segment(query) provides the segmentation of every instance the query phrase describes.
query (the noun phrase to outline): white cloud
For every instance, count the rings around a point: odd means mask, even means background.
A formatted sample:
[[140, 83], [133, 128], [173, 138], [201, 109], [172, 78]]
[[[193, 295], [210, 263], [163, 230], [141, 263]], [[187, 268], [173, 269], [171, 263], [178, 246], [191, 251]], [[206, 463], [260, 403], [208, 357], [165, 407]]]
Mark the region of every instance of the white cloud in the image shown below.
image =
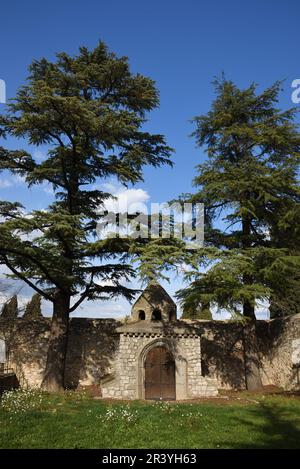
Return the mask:
[[104, 208], [109, 211], [117, 213], [120, 212], [126, 212], [133, 213], [139, 211], [145, 213], [147, 212], [147, 208], [146, 203], [150, 198], [149, 194], [144, 190], [140, 188], [127, 189], [121, 186], [117, 186], [111, 183], [105, 183], [100, 187], [104, 190], [112, 194], [115, 198], [108, 199], [104, 204]]
[[221, 308], [216, 307], [218, 306], [213, 306], [211, 309], [211, 313], [214, 320], [227, 320], [232, 318], [232, 316], [231, 312]]
[[255, 309], [255, 314], [257, 319], [261, 320], [265, 320], [270, 319], [269, 306], [269, 301], [257, 301]]
[[11, 180], [9, 179], [5, 179], [1, 178], [0, 181], [0, 189], [4, 189], [12, 186], [13, 184]]
[[4, 278], [6, 274], [11, 273], [11, 272], [6, 265], [0, 264], [0, 279]]
[[54, 195], [54, 191], [52, 185], [48, 184], [44, 184], [43, 187], [43, 191], [48, 195], [54, 196], [52, 195]]
[[[118, 319], [130, 314], [131, 305], [123, 298], [119, 298], [115, 300], [102, 301], [98, 300], [92, 301], [84, 301], [71, 315], [71, 317], [96, 318], [113, 318]], [[42, 309], [43, 315], [47, 317], [52, 316], [52, 303], [43, 299], [42, 302]], [[76, 302], [76, 298], [73, 298], [72, 302]]]
[[[98, 211], [99, 215], [107, 210], [108, 212], [115, 213], [148, 213], [147, 205], [146, 204], [150, 198], [149, 194], [144, 190], [140, 188], [127, 189], [122, 186], [111, 183], [106, 183], [99, 186], [94, 186], [94, 188], [106, 191], [111, 193], [112, 197], [104, 202], [102, 207], [100, 205]], [[112, 235], [116, 230], [115, 220], [111, 220], [108, 225], [105, 221], [98, 224], [97, 230], [98, 236], [103, 238]], [[118, 227], [118, 232], [121, 234], [127, 234], [127, 225], [125, 224], [123, 228]]]
[[25, 177], [18, 174], [17, 174], [13, 176], [14, 183], [17, 185], [25, 184], [26, 183], [26, 179]]
[[26, 183], [25, 178], [26, 177], [16, 174], [14, 174], [7, 178], [0, 178], [0, 189], [3, 189], [8, 188], [14, 186], [18, 186]]
[[[255, 314], [257, 319], [260, 320], [268, 320], [270, 317], [268, 307], [270, 302], [266, 301], [261, 302], [257, 301], [255, 308]], [[219, 309], [215, 307], [212, 308], [212, 313], [213, 319], [218, 320], [223, 320], [230, 319], [233, 317], [232, 316], [231, 312], [224, 309]], [[241, 308], [240, 311], [242, 312]]]
[[38, 150], [34, 150], [33, 155], [34, 159], [40, 162], [41, 161], [43, 161], [47, 156], [47, 155], [46, 151], [43, 151], [39, 149]]
[[33, 293], [32, 289], [25, 284], [21, 281], [17, 279], [12, 279], [7, 277], [7, 274], [13, 273], [4, 265], [0, 265], [0, 307], [7, 301], [16, 293], [18, 297], [18, 307], [22, 310], [26, 303], [30, 300]]
[[[100, 189], [109, 193], [113, 194], [118, 191], [118, 187], [120, 190], [121, 186], [119, 185], [117, 186], [116, 184], [110, 182], [106, 183], [102, 183], [100, 187], [102, 188]], [[98, 188], [98, 186], [95, 186], [95, 188]]]
[[178, 270], [183, 274], [187, 273], [188, 272], [192, 271], [191, 267], [187, 264], [184, 262], [179, 266]]
[[72, 317], [79, 317], [102, 318], [121, 318], [129, 314], [130, 306], [126, 300], [120, 298], [116, 300], [106, 301], [83, 302], [81, 306], [72, 314]]

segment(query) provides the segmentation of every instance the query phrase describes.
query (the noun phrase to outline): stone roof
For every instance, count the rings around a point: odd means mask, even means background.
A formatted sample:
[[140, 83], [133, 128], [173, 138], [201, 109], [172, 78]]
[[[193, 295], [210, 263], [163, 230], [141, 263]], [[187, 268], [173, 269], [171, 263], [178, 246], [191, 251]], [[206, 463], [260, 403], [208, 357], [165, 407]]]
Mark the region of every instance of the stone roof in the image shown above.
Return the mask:
[[163, 303], [168, 303], [171, 305], [177, 306], [176, 305], [172, 298], [160, 284], [156, 282], [150, 282], [148, 285], [137, 299], [133, 305], [132, 310], [140, 301], [145, 299], [148, 303], [150, 303], [152, 307], [156, 307], [158, 304]]

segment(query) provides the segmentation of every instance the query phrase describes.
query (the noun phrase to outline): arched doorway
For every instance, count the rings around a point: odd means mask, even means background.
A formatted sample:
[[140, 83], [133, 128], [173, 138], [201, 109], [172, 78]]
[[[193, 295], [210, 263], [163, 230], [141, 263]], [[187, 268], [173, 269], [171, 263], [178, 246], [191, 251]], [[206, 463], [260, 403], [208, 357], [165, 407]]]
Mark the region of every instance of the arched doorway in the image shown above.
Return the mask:
[[175, 361], [171, 352], [165, 347], [160, 345], [154, 347], [148, 352], [144, 363], [145, 371], [144, 385], [145, 387], [145, 399], [170, 400], [176, 399], [175, 368]]

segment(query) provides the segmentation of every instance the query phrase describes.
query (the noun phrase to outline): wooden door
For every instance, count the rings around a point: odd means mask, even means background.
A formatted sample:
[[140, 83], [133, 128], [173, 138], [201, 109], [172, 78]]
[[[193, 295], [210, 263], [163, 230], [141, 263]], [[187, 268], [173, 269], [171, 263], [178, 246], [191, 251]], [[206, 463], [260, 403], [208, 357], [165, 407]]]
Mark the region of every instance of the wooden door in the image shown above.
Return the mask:
[[149, 351], [146, 357], [145, 364], [145, 399], [170, 400], [174, 400], [176, 397], [175, 382], [175, 362], [171, 353], [163, 346], [157, 346]]

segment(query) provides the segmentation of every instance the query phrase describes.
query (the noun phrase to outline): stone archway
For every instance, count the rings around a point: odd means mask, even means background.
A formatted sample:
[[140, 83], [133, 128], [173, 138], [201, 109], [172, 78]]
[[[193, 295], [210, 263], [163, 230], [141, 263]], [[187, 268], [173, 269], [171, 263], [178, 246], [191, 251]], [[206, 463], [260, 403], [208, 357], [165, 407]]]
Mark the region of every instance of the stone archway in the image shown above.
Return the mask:
[[145, 399], [164, 400], [176, 400], [175, 361], [173, 354], [172, 354], [165, 345], [157, 345], [149, 350], [145, 358], [144, 365], [144, 387]]
[[[170, 355], [174, 364], [174, 368], [175, 378], [173, 378], [175, 388], [175, 399], [182, 399], [187, 397], [187, 385], [186, 362], [176, 349], [171, 339], [163, 338], [148, 339], [148, 343], [144, 344], [137, 352], [138, 359], [137, 374], [137, 398], [142, 399], [146, 399], [145, 387], [146, 369], [145, 365], [147, 361], [148, 354], [154, 349], [158, 347], [163, 347]], [[172, 394], [174, 396], [174, 389]], [[174, 398], [170, 397], [170, 400]], [[160, 399], [159, 395], [158, 399]]]

